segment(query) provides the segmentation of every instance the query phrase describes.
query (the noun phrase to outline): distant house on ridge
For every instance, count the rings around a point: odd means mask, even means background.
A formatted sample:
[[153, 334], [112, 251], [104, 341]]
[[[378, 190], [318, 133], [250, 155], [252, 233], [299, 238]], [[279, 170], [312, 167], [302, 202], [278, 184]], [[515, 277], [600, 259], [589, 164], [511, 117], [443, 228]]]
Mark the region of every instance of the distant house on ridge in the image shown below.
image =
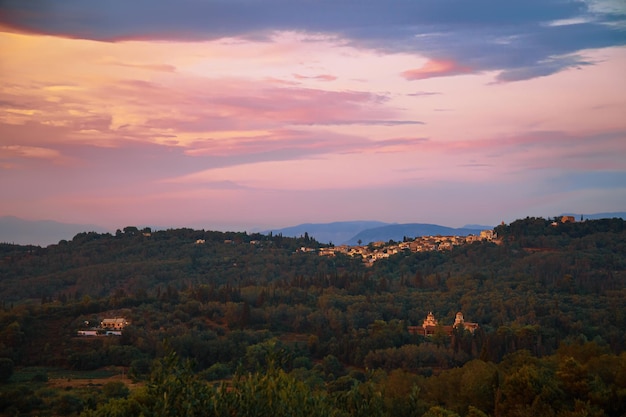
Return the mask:
[[101, 323], [101, 327], [102, 329], [111, 330], [121, 330], [127, 326], [129, 325], [129, 323], [126, 319], [122, 318], [114, 318], [110, 319], [103, 319]]

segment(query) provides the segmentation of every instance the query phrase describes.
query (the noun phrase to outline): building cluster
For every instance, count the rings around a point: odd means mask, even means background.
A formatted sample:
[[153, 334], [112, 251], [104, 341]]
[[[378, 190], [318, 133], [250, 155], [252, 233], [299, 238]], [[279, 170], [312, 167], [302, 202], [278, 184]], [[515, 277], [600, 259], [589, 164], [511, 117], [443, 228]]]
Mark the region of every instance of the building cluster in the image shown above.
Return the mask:
[[[570, 223], [575, 223], [576, 221], [575, 217], [573, 216], [565, 215], [561, 217], [560, 222], [561, 224]], [[557, 225], [558, 227], [559, 223], [558, 221], [553, 221], [551, 224], [551, 225], [556, 227]], [[582, 215], [581, 217], [581, 222], [582, 220]]]
[[99, 326], [91, 327], [89, 322], [85, 322], [86, 329], [78, 330], [77, 334], [80, 336], [121, 336], [122, 330], [130, 324], [125, 318], [108, 318], [102, 320], [99, 324]]
[[472, 333], [480, 326], [476, 322], [465, 322], [462, 312], [457, 312], [455, 319], [454, 324], [450, 325], [440, 325], [432, 312], [429, 312], [427, 316], [424, 320], [422, 326], [408, 326], [408, 333], [425, 336], [432, 336], [440, 332], [448, 336], [452, 336], [454, 329], [462, 327]]
[[[340, 253], [350, 256], [360, 256], [366, 264], [371, 264], [377, 260], [390, 257], [392, 255], [406, 251], [415, 252], [451, 250], [455, 246], [482, 241], [492, 241], [495, 237], [494, 230], [482, 230], [479, 235], [457, 236], [428, 236], [418, 237], [411, 241], [406, 241], [395, 243], [378, 242], [364, 246], [354, 246], [344, 245], [333, 247], [322, 248], [318, 251], [320, 256], [333, 256]], [[308, 251], [305, 247], [300, 251]]]

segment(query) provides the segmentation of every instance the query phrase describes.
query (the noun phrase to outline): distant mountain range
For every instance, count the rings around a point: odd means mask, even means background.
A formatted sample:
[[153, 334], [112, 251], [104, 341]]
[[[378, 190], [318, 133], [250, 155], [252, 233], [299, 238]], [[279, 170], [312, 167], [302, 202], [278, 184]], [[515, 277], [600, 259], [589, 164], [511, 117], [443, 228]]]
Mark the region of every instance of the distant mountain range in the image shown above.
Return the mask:
[[[405, 236], [409, 238], [432, 235], [459, 235], [478, 234], [481, 230], [492, 229], [492, 226], [469, 224], [461, 228], [453, 228], [433, 224], [411, 223], [404, 224], [388, 223], [376, 221], [347, 221], [327, 223], [307, 223], [285, 228], [268, 230], [260, 232], [266, 234], [271, 232], [289, 237], [297, 237], [302, 236], [306, 233], [311, 237], [322, 243], [357, 245], [360, 240], [362, 244], [379, 241], [401, 241]], [[61, 240], [71, 240], [77, 233], [93, 231], [99, 233], [105, 233], [111, 231], [96, 225], [63, 223], [49, 220], [31, 221], [11, 216], [2, 216], [0, 220], [0, 243], [28, 244], [44, 246], [57, 243]], [[626, 219], [626, 212], [612, 212], [608, 213], [585, 214], [567, 213], [562, 214], [574, 216], [578, 221], [581, 217], [591, 220], [616, 217]]]
[[574, 216], [577, 222], [582, 218], [584, 220], [594, 220], [608, 218], [621, 218], [626, 220], [626, 212], [609, 212], [607, 213], [583, 214], [577, 213], [579, 214], [573, 213], [563, 213], [564, 216]]
[[[316, 224], [309, 223], [285, 228], [271, 230], [275, 234], [279, 233], [289, 237], [297, 237], [302, 236], [306, 233], [321, 243], [326, 243], [357, 245], [360, 240], [363, 245], [373, 242], [382, 241], [386, 242], [390, 240], [401, 241], [404, 237], [413, 238], [423, 236], [449, 235], [466, 236], [470, 234], [478, 234], [483, 230], [492, 230], [495, 226], [468, 224], [461, 228], [454, 228], [433, 224], [411, 223], [401, 224], [370, 221], [350, 221], [348, 222], [340, 222]], [[591, 220], [616, 217], [626, 219], [626, 212], [613, 212], [611, 213], [582, 214], [582, 218]], [[565, 213], [561, 215], [572, 215], [579, 221], [581, 214]]]
[[33, 245], [46, 246], [51, 244], [55, 244], [62, 240], [70, 240], [78, 233], [91, 231], [99, 233], [110, 232], [104, 228], [94, 225], [64, 223], [48, 220], [31, 221], [22, 219], [12, 216], [4, 216], [0, 218], [0, 243], [8, 243], [24, 245]]
[[347, 222], [340, 222], [317, 224], [304, 224], [270, 231], [275, 234], [281, 234], [288, 237], [297, 237], [302, 236], [306, 233], [321, 243], [333, 243], [337, 245], [345, 244], [350, 245], [366, 244], [379, 241], [401, 241], [405, 236], [410, 238], [435, 235], [452, 235], [465, 236], [471, 234], [479, 234], [481, 230], [492, 229], [492, 226], [473, 225], [477, 227], [452, 228], [433, 224], [411, 223], [406, 224], [386, 223], [374, 221], [349, 221]]
[[297, 237], [302, 236], [306, 233], [313, 238], [322, 243], [326, 243], [343, 244], [359, 233], [368, 230], [391, 224], [377, 221], [346, 221], [344, 222], [320, 223], [307, 223], [279, 229], [269, 230], [261, 233], [267, 234], [271, 232], [274, 234], [281, 234], [287, 237]]
[[383, 241], [386, 242], [390, 240], [397, 241], [402, 241], [404, 237], [411, 238], [426, 236], [434, 236], [438, 235], [445, 236], [466, 236], [472, 234], [476, 235], [480, 234], [481, 229], [452, 228], [444, 226], [432, 224], [412, 223], [407, 224], [394, 224], [363, 230], [344, 243], [350, 245], [367, 244], [371, 242]]

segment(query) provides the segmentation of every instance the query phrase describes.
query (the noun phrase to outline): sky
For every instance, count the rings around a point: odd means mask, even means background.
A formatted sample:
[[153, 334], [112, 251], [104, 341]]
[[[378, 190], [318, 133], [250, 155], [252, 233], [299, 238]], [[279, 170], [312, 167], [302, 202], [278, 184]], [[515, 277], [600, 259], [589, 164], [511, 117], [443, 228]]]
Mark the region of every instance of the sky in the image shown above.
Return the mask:
[[529, 216], [626, 211], [626, 3], [620, 0], [386, 0], [111, 0], [95, 2], [80, 0], [0, 0], [0, 215], [94, 224], [114, 229], [131, 225], [253, 231], [308, 223], [365, 220], [405, 223], [433, 223], [456, 227], [468, 224], [494, 225]]

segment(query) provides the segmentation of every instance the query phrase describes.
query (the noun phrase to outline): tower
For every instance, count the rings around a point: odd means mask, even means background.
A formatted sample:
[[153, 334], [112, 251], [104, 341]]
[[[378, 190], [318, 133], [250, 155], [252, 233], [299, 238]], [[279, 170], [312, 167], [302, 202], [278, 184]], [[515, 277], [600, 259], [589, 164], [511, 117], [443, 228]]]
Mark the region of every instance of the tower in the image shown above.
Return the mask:
[[462, 312], [458, 311], [456, 314], [454, 325], [454, 327], [456, 327], [461, 324], [464, 324], [464, 320]]
[[427, 326], [437, 326], [437, 321], [435, 318], [433, 313], [431, 312], [428, 313], [426, 320], [425, 318], [423, 325], [425, 329], [426, 327]]

